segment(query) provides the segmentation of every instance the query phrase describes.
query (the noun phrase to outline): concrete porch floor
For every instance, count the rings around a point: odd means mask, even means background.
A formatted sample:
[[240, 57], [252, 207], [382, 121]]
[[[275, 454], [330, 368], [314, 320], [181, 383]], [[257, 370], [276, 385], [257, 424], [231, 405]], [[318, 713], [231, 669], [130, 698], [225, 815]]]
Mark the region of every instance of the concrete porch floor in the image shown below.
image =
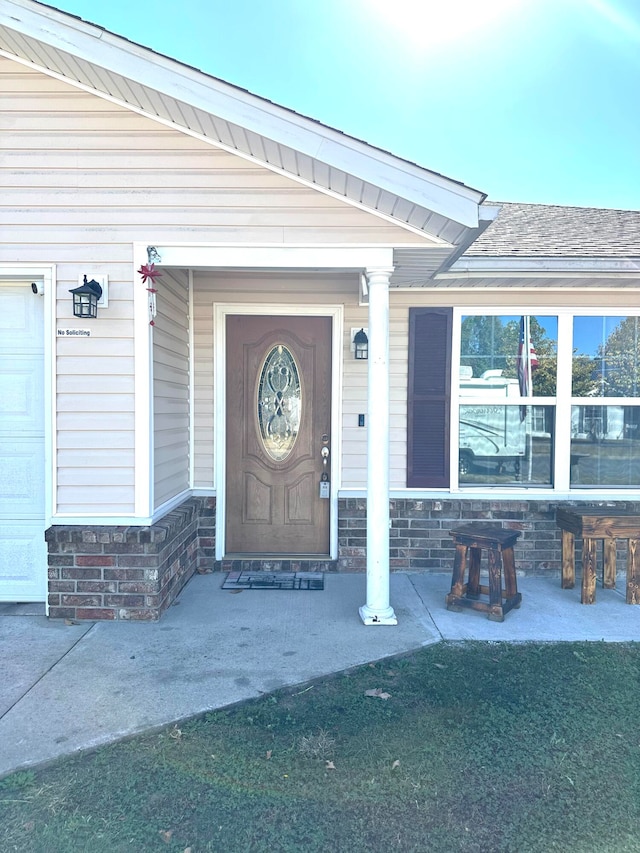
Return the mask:
[[522, 607], [509, 613], [503, 623], [490, 622], [482, 612], [448, 612], [443, 601], [450, 587], [450, 574], [392, 574], [391, 599], [399, 625], [364, 627], [357, 612], [365, 600], [366, 578], [363, 574], [325, 575], [325, 591], [247, 590], [237, 593], [221, 590], [224, 574], [195, 575], [159, 623], [100, 622], [71, 624], [45, 618], [42, 605], [0, 605], [0, 637], [3, 655], [0, 683], [0, 775], [183, 720], [192, 716], [390, 656], [404, 654], [441, 640], [525, 641], [637, 641], [640, 637], [640, 607], [625, 605], [623, 577], [615, 590], [597, 589], [595, 606], [580, 605], [579, 581], [574, 590], [561, 590], [559, 578], [518, 578], [518, 588], [523, 597]]

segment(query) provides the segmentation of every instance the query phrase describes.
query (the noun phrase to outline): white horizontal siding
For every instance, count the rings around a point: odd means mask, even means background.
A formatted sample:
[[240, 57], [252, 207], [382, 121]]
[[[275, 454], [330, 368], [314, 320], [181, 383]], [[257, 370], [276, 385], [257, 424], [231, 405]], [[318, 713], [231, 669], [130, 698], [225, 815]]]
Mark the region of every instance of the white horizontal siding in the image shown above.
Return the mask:
[[[94, 487], [96, 478], [96, 466], [87, 464], [74, 467], [69, 466], [60, 469], [58, 476], [59, 483], [63, 486], [67, 485], [87, 487]], [[102, 486], [126, 486], [128, 481], [127, 472], [121, 468], [115, 469], [108, 467], [101, 470], [100, 480]]]
[[209, 286], [200, 284], [200, 277], [194, 275], [193, 302], [193, 342], [194, 354], [192, 366], [193, 370], [194, 405], [194, 446], [193, 451], [194, 487], [213, 489], [215, 481], [214, 467], [214, 355], [213, 314], [213, 302], [220, 299], [220, 294], [215, 295]]
[[[93, 438], [94, 446], [101, 444], [103, 432], [126, 431], [133, 437], [134, 421], [134, 412], [106, 412], [106, 402], [104, 406], [105, 410], [99, 418], [94, 413], [89, 417], [80, 412], [59, 412], [56, 417], [56, 427], [62, 443], [67, 438], [60, 435], [64, 432], [73, 432], [82, 431], [91, 434]], [[118, 458], [114, 457], [114, 463]]]
[[[366, 361], [356, 361], [351, 350], [351, 329], [367, 328], [368, 324], [368, 309], [358, 304], [356, 299], [345, 305], [343, 340], [343, 401], [342, 424], [342, 458], [341, 487], [346, 488], [357, 488], [366, 486], [367, 463], [366, 459], [367, 443], [367, 382], [368, 366]], [[365, 414], [365, 427], [358, 427], [358, 414]]]
[[[6, 124], [0, 144], [2, 152], [0, 221], [7, 230], [7, 240], [23, 240], [21, 226], [64, 229], [72, 243], [82, 243], [86, 229], [107, 228], [114, 238], [131, 239], [130, 230], [136, 228], [132, 239], [157, 243], [180, 239], [180, 227], [189, 228], [191, 241], [211, 241], [234, 231], [236, 240], [280, 242], [417, 242], [413, 235], [343, 202], [252, 164], [62, 83], [52, 88], [46, 77], [39, 92], [33, 72], [23, 71], [7, 60], [0, 62], [0, 72], [5, 71], [7, 81], [0, 102]], [[148, 228], [162, 229], [151, 236]]]
[[[133, 292], [142, 286], [133, 266], [132, 244], [244, 242], [248, 243], [425, 245], [419, 237], [330, 196], [158, 124], [5, 59], [0, 59], [0, 104], [4, 129], [0, 141], [0, 262], [57, 264], [57, 325], [61, 328], [84, 325], [72, 317], [70, 291], [85, 273], [109, 275], [109, 309], [99, 311], [89, 339], [56, 339], [57, 391], [57, 511], [64, 513], [132, 513], [134, 508], [134, 397]], [[294, 304], [339, 303], [345, 307], [341, 485], [346, 488], [365, 487], [367, 429], [357, 427], [357, 415], [366, 412], [366, 365], [356, 363], [350, 351], [350, 329], [367, 325], [367, 308], [358, 305], [357, 277], [269, 275], [252, 277], [195, 273], [194, 352], [189, 353], [186, 282], [163, 271], [158, 293], [159, 313], [154, 330], [155, 502], [156, 507], [189, 486], [189, 454], [194, 452], [195, 486], [211, 488], [214, 482], [213, 303], [221, 301]], [[391, 294], [390, 366], [391, 376], [391, 488], [402, 488], [406, 480], [406, 407], [408, 306], [423, 304], [500, 304], [502, 293], [416, 292]], [[189, 447], [189, 406], [194, 406], [194, 448]], [[192, 361], [195, 400], [189, 401], [189, 357]], [[470, 285], [466, 281], [447, 281], [447, 288]], [[574, 294], [553, 296], [569, 304]], [[590, 305], [607, 298], [593, 293]]]
[[[66, 393], [57, 393], [57, 407], [58, 413], [71, 412], [76, 412], [80, 415], [90, 415], [97, 414], [101, 417], [104, 412], [107, 419], [109, 411], [125, 411], [133, 408], [133, 394], [111, 394], [107, 395], [100, 392], [92, 393], [88, 390], [78, 390], [76, 394]], [[101, 429], [108, 428], [108, 422], [102, 421]], [[105, 403], [109, 403], [105, 413]], [[75, 383], [79, 386], [82, 383]]]
[[[89, 339], [56, 339], [57, 397], [57, 512], [78, 514], [134, 512], [134, 397], [133, 292], [142, 285], [133, 267], [133, 241], [145, 244], [227, 242], [304, 244], [317, 243], [404, 245], [418, 242], [416, 236], [374, 216], [289, 179], [5, 59], [0, 59], [0, 105], [4, 127], [0, 139], [0, 263], [56, 263], [58, 273], [56, 310], [58, 328], [85, 326], [72, 316], [69, 290], [78, 285], [82, 275], [109, 275], [109, 308], [100, 310]], [[154, 331], [155, 499], [155, 506], [188, 486], [188, 383], [185, 291], [165, 272], [159, 282], [159, 317]], [[196, 335], [193, 362], [196, 401], [194, 485], [211, 487], [213, 480], [213, 375], [212, 306], [226, 287], [233, 301], [262, 299], [306, 302], [343, 301], [354, 319], [347, 319], [347, 327], [366, 324], [366, 310], [357, 307], [357, 286], [324, 280], [321, 291], [272, 277], [258, 285], [243, 277], [203, 286], [196, 293]], [[362, 430], [356, 433], [343, 473], [345, 486], [358, 481], [361, 457], [359, 447]], [[349, 403], [349, 394], [360, 394], [360, 374], [345, 371], [346, 403], [359, 412], [360, 402]], [[75, 448], [87, 450], [84, 466], [69, 452]], [[100, 447], [103, 452], [91, 458], [90, 447]]]
[[190, 437], [189, 433], [190, 417], [189, 366], [189, 292], [187, 275], [176, 272], [163, 271], [161, 283], [157, 282], [157, 314], [153, 331], [153, 377], [154, 469], [154, 506], [158, 507], [190, 487]]
[[[95, 449], [96, 436], [89, 431], [68, 429], [60, 432], [58, 439], [59, 458], [67, 448], [84, 454], [85, 462], [87, 457], [87, 451]], [[101, 434], [100, 445], [102, 450], [116, 450], [120, 452], [134, 452], [132, 432], [125, 430], [110, 430]]]
[[[88, 513], [102, 515], [107, 518], [111, 515], [116, 515], [124, 513], [134, 513], [134, 504], [132, 500], [132, 491], [130, 483], [123, 485], [110, 485], [106, 483], [95, 484], [95, 477], [89, 482], [81, 482], [75, 481], [66, 483], [61, 491], [62, 497], [58, 499], [57, 512], [61, 515], [83, 515]], [[67, 495], [78, 495], [77, 500], [66, 500]]]
[[[99, 382], [101, 395], [106, 394], [126, 394], [128, 398], [134, 391], [134, 380], [133, 376], [108, 374], [101, 376]], [[67, 374], [59, 376], [57, 387], [58, 394], [61, 399], [64, 394], [72, 394], [78, 390], [78, 385], [77, 378], [72, 375]]]

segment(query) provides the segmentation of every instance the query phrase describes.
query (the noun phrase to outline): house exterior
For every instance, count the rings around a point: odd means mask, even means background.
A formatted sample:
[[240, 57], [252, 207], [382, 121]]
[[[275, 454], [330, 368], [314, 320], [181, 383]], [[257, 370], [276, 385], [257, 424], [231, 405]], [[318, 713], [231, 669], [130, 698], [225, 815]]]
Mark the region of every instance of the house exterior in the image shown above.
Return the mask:
[[[486, 202], [486, 194], [393, 156], [34, 0], [6, 0], [0, 11], [0, 72], [2, 99], [0, 273], [0, 601], [46, 601], [52, 618], [157, 620], [196, 570], [243, 568], [366, 572], [360, 616], [366, 625], [396, 623], [388, 586], [390, 570], [450, 570], [452, 555], [449, 529], [464, 519], [491, 519], [523, 530], [516, 554], [520, 571], [558, 573], [561, 559], [554, 509], [566, 502], [638, 507], [638, 372], [640, 213]], [[102, 288], [96, 317], [74, 317], [72, 294], [86, 279]], [[368, 358], [356, 358], [354, 338], [361, 329], [367, 336]]]

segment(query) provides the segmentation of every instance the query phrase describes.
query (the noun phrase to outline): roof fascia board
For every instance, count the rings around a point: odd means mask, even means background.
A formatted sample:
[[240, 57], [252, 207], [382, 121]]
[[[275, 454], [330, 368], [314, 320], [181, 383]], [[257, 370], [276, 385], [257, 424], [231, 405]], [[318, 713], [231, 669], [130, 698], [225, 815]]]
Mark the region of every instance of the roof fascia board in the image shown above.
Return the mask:
[[482, 194], [477, 194], [475, 199], [470, 199], [468, 195], [458, 191], [457, 187], [445, 187], [442, 180], [430, 172], [427, 180], [418, 167], [402, 161], [393, 162], [393, 157], [375, 149], [365, 152], [368, 158], [366, 165], [355, 160], [362, 153], [356, 150], [356, 146], [365, 147], [365, 143], [330, 139], [327, 135], [319, 134], [320, 144], [314, 157], [331, 165], [425, 208], [470, 228], [477, 228], [479, 219], [478, 206], [482, 199]]
[[485, 194], [402, 160], [284, 108], [235, 87], [197, 70], [128, 41], [101, 28], [49, 7], [35, 7], [30, 0], [5, 0], [0, 11], [0, 25], [42, 41], [51, 47], [66, 52], [222, 118], [351, 174], [470, 228], [478, 227], [478, 205], [485, 199]]
[[621, 259], [603, 258], [532, 258], [462, 257], [445, 273], [441, 273], [438, 278], [454, 278], [492, 275], [501, 276], [517, 276], [529, 273], [533, 276], [542, 273], [551, 272], [555, 274], [582, 275], [586, 273], [604, 274], [615, 273], [640, 273], [640, 259], [620, 258]]

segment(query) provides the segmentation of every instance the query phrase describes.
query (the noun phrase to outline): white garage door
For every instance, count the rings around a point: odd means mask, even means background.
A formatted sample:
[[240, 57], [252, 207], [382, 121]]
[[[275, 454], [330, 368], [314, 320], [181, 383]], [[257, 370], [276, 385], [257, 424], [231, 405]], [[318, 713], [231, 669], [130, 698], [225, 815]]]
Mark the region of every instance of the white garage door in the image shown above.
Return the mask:
[[0, 601], [8, 602], [44, 601], [46, 594], [46, 549], [44, 539], [45, 514], [44, 477], [44, 373], [43, 365], [44, 299], [41, 295], [33, 295], [30, 282], [25, 284], [0, 284]]

